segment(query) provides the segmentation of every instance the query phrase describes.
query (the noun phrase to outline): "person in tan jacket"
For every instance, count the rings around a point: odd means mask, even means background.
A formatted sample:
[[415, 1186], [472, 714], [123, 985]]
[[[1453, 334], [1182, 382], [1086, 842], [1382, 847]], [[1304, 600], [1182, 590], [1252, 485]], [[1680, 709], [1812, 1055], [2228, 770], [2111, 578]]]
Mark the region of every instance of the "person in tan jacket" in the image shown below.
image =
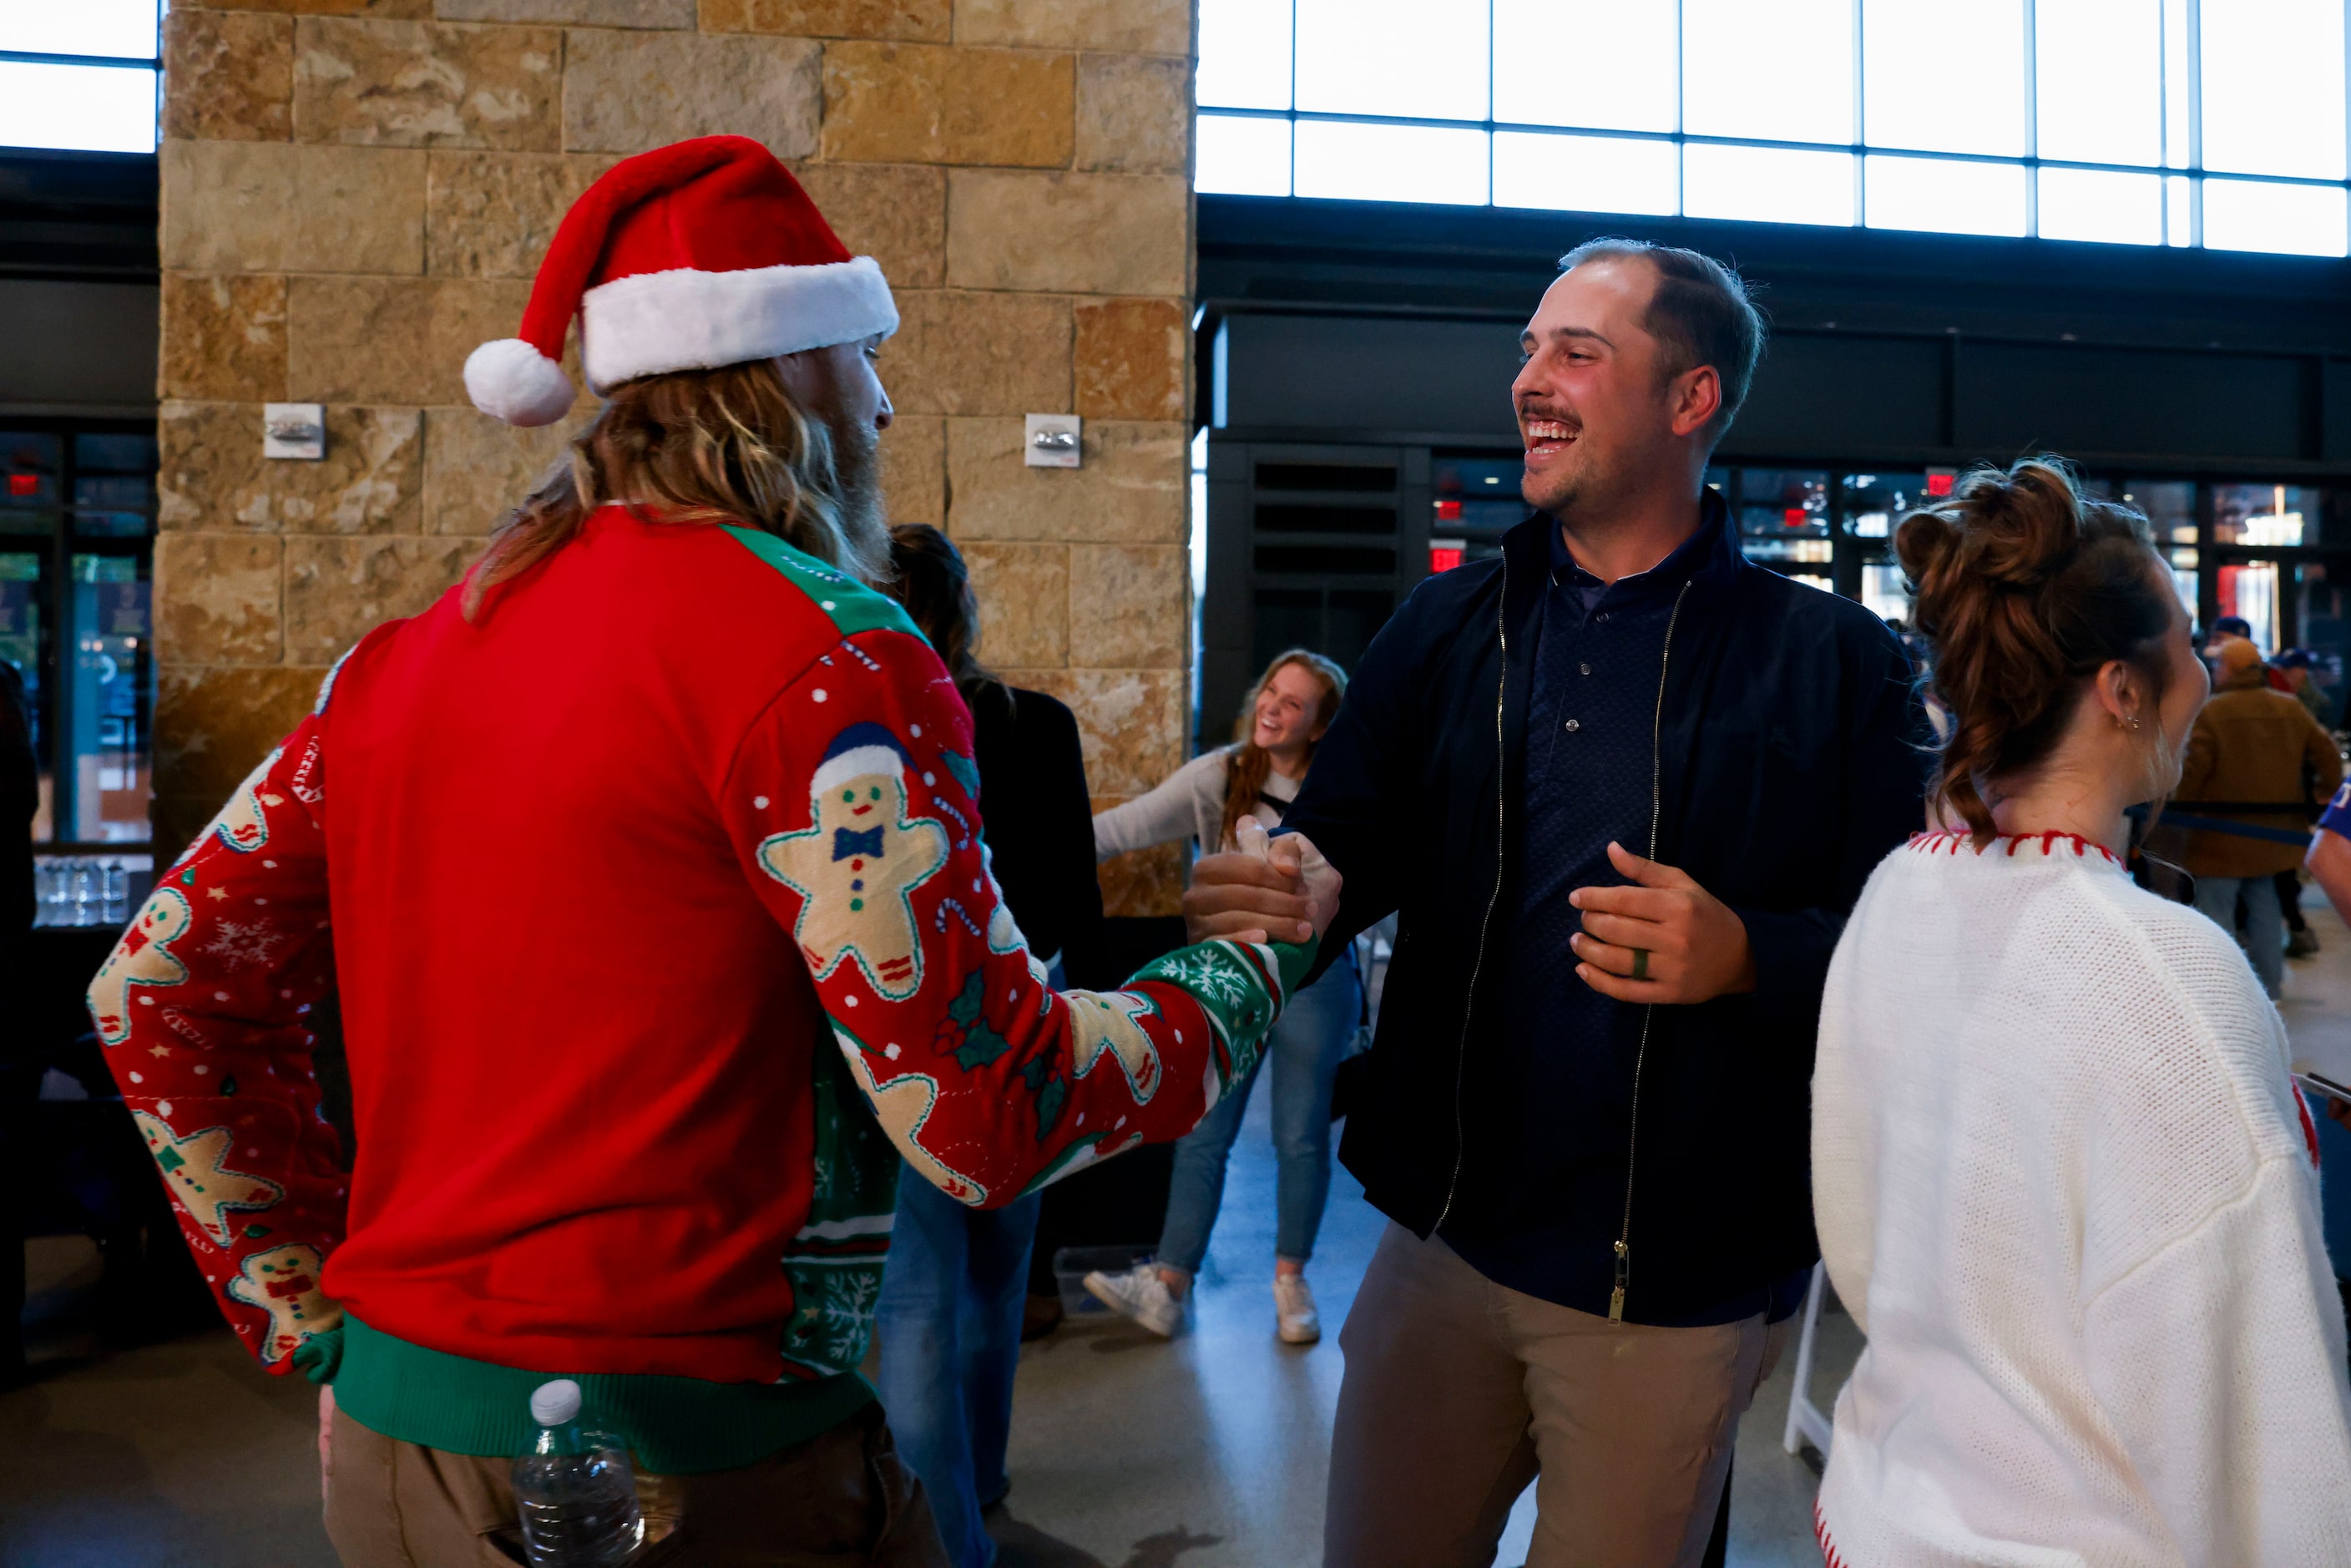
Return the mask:
[[[2344, 777], [2343, 762], [2331, 737], [2294, 697], [2270, 688], [2258, 650], [2251, 642], [2231, 638], [2220, 647], [2214, 693], [2193, 726], [2177, 800], [2190, 814], [2199, 802], [2279, 805], [2277, 812], [2228, 810], [2231, 822], [2304, 834], [2310, 820], [2303, 803], [2331, 795]], [[2283, 909], [2274, 876], [2301, 863], [2301, 844], [2199, 830], [2187, 836], [2182, 862], [2196, 882], [2195, 904], [2226, 930], [2233, 930], [2236, 902], [2241, 892], [2249, 915], [2242, 941], [2267, 993], [2276, 998], [2283, 977]]]

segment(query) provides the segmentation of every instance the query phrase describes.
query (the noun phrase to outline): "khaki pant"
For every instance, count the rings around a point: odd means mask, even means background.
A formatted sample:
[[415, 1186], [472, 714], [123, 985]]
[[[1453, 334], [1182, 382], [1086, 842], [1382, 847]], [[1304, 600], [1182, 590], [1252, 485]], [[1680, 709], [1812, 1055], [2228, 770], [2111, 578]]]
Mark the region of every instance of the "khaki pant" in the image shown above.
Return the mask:
[[1775, 1360], [1784, 1334], [1756, 1317], [1723, 1326], [1677, 1329], [1614, 1323], [1491, 1283], [1435, 1237], [1426, 1241], [1389, 1224], [1340, 1336], [1346, 1364], [1336, 1418], [1326, 1512], [1325, 1568], [1487, 1568], [1516, 1498], [1535, 1480], [1539, 1516], [1526, 1568], [1694, 1568], [1705, 1550], [1725, 1484], [1738, 1421]]
[[[747, 1467], [699, 1475], [636, 1477], [649, 1543], [630, 1568], [948, 1568], [921, 1485], [898, 1459], [879, 1406], [870, 1406], [831, 1430]], [[428, 1448], [382, 1437], [322, 1401], [326, 1528], [346, 1568], [505, 1568], [524, 1562], [507, 1459], [469, 1457]]]

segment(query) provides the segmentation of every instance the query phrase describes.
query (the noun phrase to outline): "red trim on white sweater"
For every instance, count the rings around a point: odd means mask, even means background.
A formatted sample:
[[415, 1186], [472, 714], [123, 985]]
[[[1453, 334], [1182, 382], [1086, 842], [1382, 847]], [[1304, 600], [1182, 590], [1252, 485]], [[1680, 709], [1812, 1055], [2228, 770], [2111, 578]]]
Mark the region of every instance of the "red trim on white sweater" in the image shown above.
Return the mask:
[[2037, 842], [2044, 857], [2054, 858], [2058, 843], [2072, 844], [2076, 858], [2084, 858], [2093, 851], [2119, 869], [2126, 862], [2103, 845], [2076, 834], [2053, 831], [2019, 835], [1996, 835], [1980, 849], [1976, 848], [1971, 831], [1965, 830], [1944, 830], [1912, 834], [1907, 847], [1915, 852], [1932, 854], [1948, 852], [1956, 856], [1962, 847], [1973, 849], [1980, 856], [1998, 845], [2005, 845], [2005, 854], [2012, 859], [2021, 846]]
[[1840, 1554], [1834, 1542], [1817, 1496], [1814, 1506], [1814, 1515], [1816, 1538], [1823, 1552], [1824, 1568], [1852, 1568], [1851, 1564]]

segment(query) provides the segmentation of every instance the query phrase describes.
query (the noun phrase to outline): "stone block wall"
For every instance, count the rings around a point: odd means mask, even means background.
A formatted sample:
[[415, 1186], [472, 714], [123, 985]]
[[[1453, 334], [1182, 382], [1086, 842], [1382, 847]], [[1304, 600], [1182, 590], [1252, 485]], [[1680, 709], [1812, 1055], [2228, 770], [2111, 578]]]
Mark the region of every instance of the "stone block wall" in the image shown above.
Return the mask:
[[[694, 135], [751, 135], [793, 166], [852, 250], [879, 258], [904, 318], [881, 364], [899, 414], [883, 444], [892, 518], [942, 525], [968, 555], [984, 609], [982, 655], [1016, 683], [1056, 694], [1078, 712], [1098, 804], [1141, 793], [1186, 756], [1192, 14], [1190, 0], [179, 0], [167, 20], [162, 184], [162, 507], [156, 555], [158, 848], [174, 852], [310, 702], [326, 667], [373, 623], [419, 611], [457, 580], [594, 404], [585, 395], [567, 425], [516, 433], [469, 408], [459, 371], [475, 344], [514, 333], [536, 264], [569, 202], [619, 157]], [[275, 400], [326, 403], [329, 455], [322, 464], [263, 460], [260, 404]], [[1083, 468], [1032, 470], [1020, 462], [1024, 413], [1072, 412], [1086, 419]], [[1172, 851], [1104, 868], [1113, 914], [1171, 910], [1176, 883]]]

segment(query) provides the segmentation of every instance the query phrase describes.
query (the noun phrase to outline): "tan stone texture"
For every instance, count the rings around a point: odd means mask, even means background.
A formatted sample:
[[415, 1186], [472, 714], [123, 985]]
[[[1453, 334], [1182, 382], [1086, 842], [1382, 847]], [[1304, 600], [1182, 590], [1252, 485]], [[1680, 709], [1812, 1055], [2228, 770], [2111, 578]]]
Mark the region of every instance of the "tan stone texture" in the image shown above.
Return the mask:
[[162, 43], [165, 80], [169, 87], [162, 116], [164, 138], [283, 141], [290, 135], [294, 22], [287, 16], [175, 8], [165, 16]]
[[559, 145], [559, 93], [563, 74], [563, 35], [556, 29], [310, 18], [298, 25], [294, 71], [294, 131], [296, 140], [398, 146], [464, 147], [555, 151]]
[[695, 0], [434, 0], [436, 16], [442, 20], [664, 29], [691, 28], [695, 25]]
[[424, 227], [425, 271], [443, 276], [528, 277], [534, 276], [564, 214], [582, 192], [617, 161], [610, 155], [452, 152], [428, 153]]
[[155, 716], [155, 827], [159, 864], [172, 857], [203, 828], [252, 768], [310, 712], [326, 671], [322, 668], [255, 667], [197, 667], [170, 664], [159, 671]]
[[1193, 52], [1193, 0], [958, 0], [956, 11], [956, 39], [960, 44], [994, 44], [1044, 48], [1067, 48], [1183, 56]]
[[952, 287], [1124, 295], [1181, 295], [1187, 290], [1190, 187], [1179, 177], [957, 169], [949, 174], [947, 281]]
[[951, 497], [949, 532], [959, 541], [979, 538], [1183, 545], [1188, 538], [1188, 456], [1184, 428], [1179, 423], [1087, 421], [1081, 440], [1082, 466], [1075, 470], [1026, 467], [1022, 461], [1024, 428], [1021, 419], [958, 419], [947, 421], [948, 484]]
[[700, 21], [704, 31], [768, 33], [802, 37], [946, 42], [949, 37], [951, 0], [700, 0]]
[[965, 414], [1067, 412], [1070, 406], [1071, 314], [1063, 298], [1005, 293], [905, 291], [896, 294], [902, 329], [883, 347], [881, 369], [894, 402], [908, 413]]
[[289, 284], [288, 397], [299, 402], [465, 405], [462, 368], [466, 356], [482, 342], [513, 336], [529, 288], [524, 280], [297, 277]]
[[1078, 301], [1073, 308], [1075, 332], [1074, 387], [1076, 413], [1088, 419], [1179, 420], [1185, 413], [1185, 379], [1191, 336], [1186, 303], [1175, 299], [1102, 299]]
[[[946, 517], [945, 421], [939, 417], [900, 413], [880, 441], [881, 476], [888, 519], [893, 523], [925, 523], [944, 528]], [[887, 359], [883, 362], [885, 386], [889, 381]]]
[[486, 536], [528, 496], [563, 456], [567, 443], [590, 417], [577, 413], [556, 424], [532, 429], [512, 428], [469, 407], [425, 410], [424, 532], [448, 536]]
[[261, 455], [262, 408], [251, 403], [167, 402], [160, 413], [159, 526], [165, 530], [371, 533], [418, 530], [423, 484], [423, 429], [419, 410], [330, 406], [327, 411], [327, 456], [318, 461], [270, 460]]
[[1191, 68], [1189, 60], [1151, 56], [1089, 54], [1080, 57], [1077, 79], [1075, 162], [1078, 169], [1134, 173], [1185, 174], [1188, 172], [1192, 125]]
[[973, 541], [957, 546], [968, 566], [980, 619], [979, 658], [993, 668], [1058, 669], [1071, 663], [1070, 589], [1070, 550], [1059, 544], [994, 543]]
[[798, 171], [799, 180], [838, 235], [853, 255], [870, 255], [877, 261], [893, 289], [936, 287], [944, 277], [946, 246], [946, 180], [944, 171], [928, 166], [810, 163]]
[[912, 44], [841, 42], [825, 48], [824, 152], [827, 159], [868, 162], [1013, 165], [1065, 168], [1071, 158], [1074, 107], [1074, 60], [1066, 55]]
[[286, 541], [286, 644], [288, 658], [310, 664], [330, 664], [373, 627], [385, 620], [419, 613], [455, 582], [481, 551], [481, 541], [470, 539], [294, 537]]
[[570, 33], [564, 71], [562, 145], [569, 151], [632, 153], [703, 134], [738, 134], [760, 141], [781, 159], [805, 158], [816, 151], [823, 105], [822, 46], [807, 40], [739, 36], [580, 30]]
[[156, 538], [153, 571], [158, 657], [167, 664], [275, 664], [281, 662], [284, 644], [281, 627], [281, 542], [277, 537], [164, 532]]
[[426, 153], [416, 151], [274, 142], [167, 141], [162, 148], [162, 257], [164, 267], [204, 271], [418, 273], [423, 270]]
[[433, 0], [218, 0], [216, 8], [302, 16], [326, 16], [404, 20], [428, 20], [433, 15]]
[[1117, 856], [1096, 868], [1106, 915], [1114, 917], [1180, 915], [1184, 872], [1184, 845], [1169, 844]]
[[287, 396], [287, 279], [279, 276], [187, 274], [166, 271], [162, 279], [160, 382], [164, 397], [280, 402]]
[[1079, 667], [1184, 669], [1186, 649], [1189, 555], [1186, 546], [1079, 545], [1071, 547], [1069, 565], [1069, 661]]
[[1184, 670], [1004, 669], [1001, 673], [1014, 683], [1052, 695], [1071, 707], [1079, 722], [1081, 747], [1090, 790], [1105, 796], [1132, 797], [1148, 791], [1185, 760], [1182, 738], [1189, 681]]

